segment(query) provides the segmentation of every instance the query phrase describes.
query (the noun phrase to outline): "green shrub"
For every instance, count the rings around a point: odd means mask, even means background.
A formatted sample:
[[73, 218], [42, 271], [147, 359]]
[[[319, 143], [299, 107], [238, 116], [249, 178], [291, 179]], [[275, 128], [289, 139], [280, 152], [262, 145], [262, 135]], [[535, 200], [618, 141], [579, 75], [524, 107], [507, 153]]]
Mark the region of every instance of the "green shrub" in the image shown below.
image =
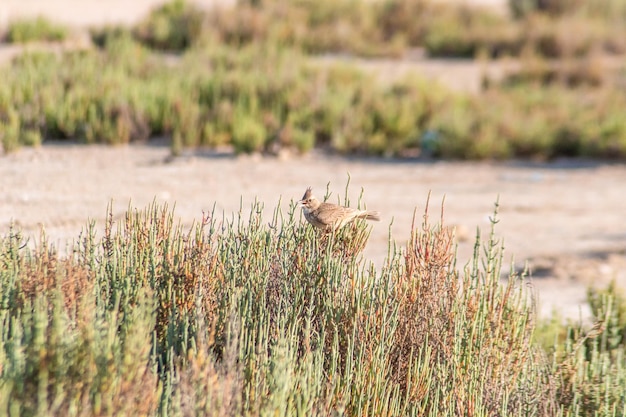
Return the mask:
[[41, 132], [37, 129], [26, 129], [22, 131], [21, 137], [19, 142], [27, 146], [39, 146], [42, 142], [42, 137]]
[[[304, 151], [314, 146], [325, 147], [337, 152], [393, 156], [419, 153], [426, 134], [429, 150], [436, 156], [450, 158], [493, 158], [524, 157], [544, 159], [561, 156], [623, 157], [626, 131], [621, 114], [625, 99], [613, 88], [596, 88], [597, 63], [592, 60], [581, 66], [574, 59], [565, 69], [545, 67], [542, 58], [527, 58], [522, 69], [516, 76], [477, 95], [454, 93], [413, 77], [385, 82], [345, 64], [311, 64], [298, 51], [272, 46], [250, 45], [235, 51], [224, 45], [191, 50], [179, 59], [167, 61], [126, 36], [109, 38], [102, 50], [68, 52], [59, 56], [51, 53], [30, 53], [22, 55], [0, 70], [0, 74], [6, 82], [1, 84], [2, 122], [8, 126], [2, 138], [5, 150], [13, 150], [21, 144], [36, 144], [49, 138], [108, 143], [143, 141], [155, 136], [172, 137], [172, 152], [179, 153], [184, 147], [229, 145], [237, 152], [278, 152], [282, 146]], [[608, 78], [597, 79], [600, 86], [608, 86]]]
[[34, 19], [28, 19], [16, 20], [9, 23], [5, 38], [8, 43], [23, 43], [35, 41], [63, 41], [69, 36], [69, 30], [65, 27], [51, 22], [47, 19], [41, 16]]
[[19, 114], [16, 110], [11, 107], [7, 106], [3, 108], [0, 108], [0, 138], [4, 152], [10, 152], [16, 150], [20, 145], [21, 130]]
[[425, 22], [425, 32], [423, 40], [423, 44], [429, 53], [434, 56], [447, 56], [474, 57], [480, 54], [485, 54], [489, 56], [514, 55], [520, 52], [521, 40], [521, 35], [519, 27], [498, 14], [475, 7], [463, 6], [442, 6], [432, 12], [432, 20]]
[[606, 66], [601, 55], [590, 54], [582, 58], [566, 57], [557, 61], [549, 61], [534, 52], [527, 50], [520, 59], [520, 68], [505, 77], [500, 85], [505, 87], [513, 85], [538, 84], [547, 86], [552, 85], [560, 85], [566, 88], [591, 87], [601, 87], [611, 83], [610, 79], [614, 76], [614, 72]]
[[523, 30], [525, 37], [523, 41], [525, 46], [534, 50], [542, 56], [552, 58], [575, 57], [582, 57], [599, 50], [613, 50], [611, 38], [621, 36], [618, 28], [609, 26], [601, 20], [582, 17], [576, 15], [563, 17], [556, 19], [548, 16], [535, 14], [528, 17], [522, 22]]
[[309, 53], [326, 53], [330, 52], [347, 53], [368, 56], [394, 56], [401, 55], [405, 48], [404, 36], [394, 34], [384, 35], [379, 23], [383, 17], [379, 12], [381, 5], [355, 0], [343, 0], [339, 1], [325, 0], [318, 1], [302, 0], [294, 1], [276, 0], [274, 1], [262, 1], [257, 4], [238, 4], [234, 9], [218, 9], [209, 14], [205, 36], [216, 38], [226, 43], [239, 46], [251, 43], [274, 43], [282, 46], [297, 47]]
[[623, 396], [618, 394], [616, 390], [625, 382], [624, 367], [624, 345], [623, 341], [624, 319], [624, 298], [622, 292], [612, 283], [604, 290], [588, 290], [588, 301], [596, 323], [590, 328], [586, 328], [581, 325], [571, 326], [561, 325], [561, 331], [566, 328], [566, 337], [562, 342], [562, 336], [557, 337], [557, 343], [553, 349], [555, 375], [562, 381], [556, 395], [564, 410], [572, 410], [573, 415], [591, 416], [600, 413], [611, 415], [621, 414], [625, 406]]
[[[613, 149], [613, 156], [621, 155], [623, 151], [624, 135], [623, 124], [618, 116], [624, 98], [613, 91], [587, 89], [576, 91], [571, 91], [555, 86], [549, 87], [520, 85], [503, 91], [492, 90], [481, 96], [460, 98], [450, 102], [448, 111], [435, 114], [431, 125], [438, 138], [435, 144], [435, 151], [438, 156], [457, 158], [507, 158], [513, 156], [543, 159], [564, 156], [610, 157], [609, 149]], [[579, 99], [584, 95], [585, 101]]]
[[188, 99], [174, 102], [172, 108], [173, 125], [172, 138], [172, 150], [175, 155], [179, 154], [183, 148], [196, 147], [201, 143], [202, 133], [200, 130], [200, 120], [202, 109], [196, 100]]
[[184, 50], [194, 44], [198, 39], [202, 32], [202, 28], [204, 17], [204, 12], [196, 6], [183, 0], [173, 0], [153, 10], [148, 17], [141, 22], [135, 27], [134, 32], [135, 37], [150, 47], [161, 50], [178, 51]]
[[509, 145], [510, 138], [506, 137], [499, 129], [498, 123], [502, 118], [502, 113], [498, 106], [483, 107], [479, 102], [480, 98], [464, 98], [453, 101], [449, 110], [436, 115], [433, 122], [433, 128], [437, 136], [437, 140], [434, 146], [435, 155], [450, 158], [475, 159], [484, 159], [488, 158], [503, 159], [511, 156]]
[[587, 298], [594, 320], [600, 322], [604, 323], [606, 327], [604, 337], [605, 348], [609, 350], [616, 350], [624, 347], [626, 340], [626, 298], [623, 289], [619, 288], [613, 279], [605, 289], [588, 288]]
[[578, 0], [508, 0], [509, 8], [513, 16], [518, 18], [526, 16], [530, 14], [540, 12], [555, 16], [580, 14], [592, 17], [600, 17], [609, 21], [622, 18], [626, 15], [626, 5], [622, 2], [618, 0], [598, 0], [594, 1]]
[[[548, 57], [558, 57], [573, 51], [577, 54], [600, 50], [611, 53], [626, 52], [626, 43], [621, 18], [626, 17], [626, 7], [619, 0], [600, 0], [596, 2], [582, 2], [578, 0], [509, 0], [517, 20], [483, 7], [453, 5], [427, 0], [390, 0], [379, 2], [352, 0], [266, 0], [250, 2], [238, 2], [232, 7], [201, 8], [184, 0], [172, 0], [155, 9], [144, 19], [132, 28], [113, 26], [91, 29], [93, 43], [101, 47], [113, 39], [132, 37], [152, 49], [181, 52], [194, 48], [213, 48], [217, 43], [240, 47], [250, 45], [274, 45], [298, 49], [311, 54], [344, 53], [367, 57], [377, 56], [400, 57], [411, 49], [424, 47], [433, 56], [518, 56], [527, 46]], [[40, 18], [36, 21], [16, 22], [13, 38], [17, 41], [32, 39], [65, 39], [68, 31]]]
[[514, 17], [519, 18], [526, 16], [532, 12], [535, 12], [539, 10], [538, 0], [508, 0], [508, 6], [511, 13]]
[[256, 118], [252, 115], [245, 114], [248, 112], [243, 111], [243, 112], [235, 114], [232, 127], [232, 143], [234, 148], [237, 153], [248, 153], [259, 152], [264, 150], [268, 135], [264, 125]]
[[109, 45], [109, 43], [117, 41], [121, 39], [129, 40], [133, 37], [132, 30], [123, 26], [109, 25], [107, 26], [99, 27], [90, 29], [90, 36], [93, 43], [100, 48], [104, 48]]
[[345, 53], [363, 56], [402, 56], [409, 48], [424, 47], [432, 56], [518, 56], [526, 48], [530, 48], [547, 57], [580, 56], [595, 50], [617, 53], [626, 50], [624, 31], [618, 16], [626, 16], [626, 9], [614, 0], [603, 0], [596, 5], [577, 6], [581, 0], [560, 0], [547, 2], [523, 1], [511, 1], [511, 8], [519, 19], [515, 20], [484, 7], [445, 4], [424, 0], [393, 0], [382, 2], [365, 2], [352, 0], [294, 1], [274, 0], [251, 3], [239, 3], [232, 9], [216, 9], [207, 13], [205, 26], [201, 37], [210, 43], [217, 40], [236, 46], [268, 43], [299, 48], [308, 53]]
[[437, 7], [433, 7], [431, 2], [422, 0], [391, 0], [380, 3], [379, 7], [377, 20], [382, 28], [383, 34], [383, 39], [388, 41], [396, 39], [401, 39], [408, 45], [415, 46], [423, 44], [425, 36], [428, 31], [428, 23], [436, 19], [439, 14]]
[[312, 149], [315, 145], [316, 139], [314, 125], [314, 116], [307, 110], [296, 111], [290, 112], [287, 118], [286, 123], [280, 130], [278, 134], [278, 140], [281, 147], [294, 148], [300, 152], [304, 153]]

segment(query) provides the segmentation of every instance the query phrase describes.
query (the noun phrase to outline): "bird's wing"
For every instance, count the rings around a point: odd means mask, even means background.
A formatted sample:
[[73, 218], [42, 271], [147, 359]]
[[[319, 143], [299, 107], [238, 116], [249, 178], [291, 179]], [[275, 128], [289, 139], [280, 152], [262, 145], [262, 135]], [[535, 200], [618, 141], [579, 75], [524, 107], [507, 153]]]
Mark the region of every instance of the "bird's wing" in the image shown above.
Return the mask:
[[354, 209], [349, 208], [328, 203], [322, 203], [318, 210], [318, 216], [321, 221], [326, 224], [329, 225], [339, 220], [352, 213]]

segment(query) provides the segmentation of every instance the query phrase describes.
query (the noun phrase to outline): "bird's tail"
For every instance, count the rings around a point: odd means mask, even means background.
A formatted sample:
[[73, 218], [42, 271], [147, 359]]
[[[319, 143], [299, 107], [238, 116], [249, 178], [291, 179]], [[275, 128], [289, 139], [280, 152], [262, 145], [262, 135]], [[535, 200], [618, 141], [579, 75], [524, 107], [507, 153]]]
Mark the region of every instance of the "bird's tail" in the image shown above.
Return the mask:
[[376, 221], [380, 221], [380, 213], [377, 211], [365, 211], [358, 216], [358, 217], [363, 219]]

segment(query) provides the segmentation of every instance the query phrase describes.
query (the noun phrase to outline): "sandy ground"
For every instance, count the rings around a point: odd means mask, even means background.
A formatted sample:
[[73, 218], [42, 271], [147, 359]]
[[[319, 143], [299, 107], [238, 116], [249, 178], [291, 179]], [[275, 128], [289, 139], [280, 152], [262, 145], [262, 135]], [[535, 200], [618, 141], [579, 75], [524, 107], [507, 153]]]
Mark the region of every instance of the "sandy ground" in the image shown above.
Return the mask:
[[380, 265], [386, 256], [389, 233], [402, 246], [408, 239], [414, 208], [421, 216], [430, 191], [431, 219], [438, 220], [442, 201], [445, 197], [445, 223], [457, 228], [460, 239], [458, 251], [461, 264], [470, 257], [477, 228], [487, 233], [495, 200], [500, 199], [500, 221], [496, 232], [505, 245], [505, 264], [513, 263], [519, 270], [528, 259], [533, 270], [533, 281], [539, 292], [541, 310], [544, 315], [556, 307], [567, 317], [588, 316], [589, 312], [578, 308], [584, 301], [586, 287], [590, 284], [603, 285], [615, 277], [626, 287], [626, 166], [585, 162], [559, 162], [537, 165], [513, 162], [499, 164], [348, 159], [315, 154], [309, 156], [285, 159], [234, 156], [198, 151], [170, 161], [168, 148], [164, 146], [136, 146], [114, 147], [51, 144], [37, 149], [27, 149], [0, 157], [0, 230], [6, 231], [12, 221], [36, 242], [40, 227], [44, 227], [51, 241], [63, 250], [76, 237], [89, 219], [95, 220], [101, 230], [108, 205], [113, 200], [114, 215], [121, 215], [131, 202], [133, 207], [142, 208], [154, 200], [176, 206], [176, 213], [187, 226], [215, 205], [217, 213], [229, 215], [238, 211], [241, 203], [246, 212], [256, 198], [265, 204], [264, 215], [269, 219], [280, 198], [284, 204], [299, 199], [309, 184], [322, 196], [329, 182], [334, 199], [342, 195], [349, 175], [351, 179], [350, 198], [355, 203], [362, 187], [367, 208], [382, 211], [382, 222], [375, 224], [365, 255]]
[[[470, 257], [476, 228], [487, 231], [494, 204], [499, 195], [501, 221], [496, 232], [504, 241], [506, 260], [519, 269], [528, 261], [533, 271], [533, 283], [538, 290], [541, 313], [545, 315], [555, 308], [568, 318], [589, 317], [589, 312], [583, 307], [587, 285], [605, 285], [612, 277], [626, 287], [626, 166], [587, 162], [557, 162], [549, 164], [510, 163], [502, 164], [339, 159], [318, 154], [285, 160], [194, 152], [170, 162], [167, 146], [105, 147], [54, 144], [0, 156], [0, 233], [5, 233], [12, 221], [36, 242], [42, 225], [50, 239], [63, 251], [90, 219], [103, 226], [107, 204], [113, 199], [115, 215], [123, 213], [131, 201], [133, 207], [143, 208], [154, 199], [176, 205], [176, 214], [188, 225], [214, 206], [228, 215], [239, 210], [241, 201], [247, 209], [255, 198], [265, 203], [267, 220], [281, 197], [284, 203], [300, 198], [306, 186], [312, 185], [321, 195], [329, 182], [333, 196], [342, 195], [349, 174], [351, 178], [351, 198], [355, 202], [362, 187], [367, 207], [383, 212], [383, 222], [375, 224], [365, 255], [380, 264], [386, 255], [389, 232], [401, 244], [406, 243], [415, 207], [420, 214], [431, 191], [431, 218], [437, 218], [444, 195], [446, 223], [458, 227], [460, 262]], [[132, 24], [143, 17], [160, 0], [1, 0], [0, 5], [0, 30], [11, 19], [43, 15], [83, 30], [88, 26], [116, 23]], [[457, 89], [475, 91], [484, 73], [497, 78], [507, 69], [506, 65], [487, 68], [469, 61], [429, 60], [419, 58], [402, 61], [353, 61], [364, 69], [391, 78], [413, 71]], [[22, 46], [0, 45], [0, 63], [22, 52]], [[503, 10], [506, 0], [439, 0], [483, 4]], [[205, 7], [230, 0], [194, 0]]]

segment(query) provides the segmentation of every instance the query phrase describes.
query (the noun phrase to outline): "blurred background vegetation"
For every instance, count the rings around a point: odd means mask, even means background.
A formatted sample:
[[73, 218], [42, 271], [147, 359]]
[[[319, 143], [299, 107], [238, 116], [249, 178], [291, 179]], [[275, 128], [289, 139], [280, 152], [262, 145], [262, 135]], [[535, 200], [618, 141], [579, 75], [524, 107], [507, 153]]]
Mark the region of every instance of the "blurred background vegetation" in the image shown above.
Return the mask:
[[[56, 53], [37, 48], [0, 67], [3, 82], [0, 86], [0, 139], [6, 151], [52, 139], [117, 144], [168, 136], [175, 155], [188, 146], [226, 147], [238, 153], [306, 152], [313, 148], [348, 154], [483, 159], [530, 158], [543, 160], [562, 156], [624, 159], [626, 155], [625, 79], [626, 3], [618, 0], [509, 0], [505, 12], [491, 8], [425, 0], [241, 0], [232, 7], [202, 9], [192, 3], [176, 0], [154, 10], [136, 25], [99, 27], [90, 29], [92, 47]], [[487, 66], [514, 62], [501, 78], [493, 79], [485, 75], [479, 92], [456, 91], [426, 80], [418, 74], [385, 80], [346, 62], [345, 56], [374, 60], [381, 58], [408, 61], [416, 54], [428, 57], [466, 58]], [[5, 42], [62, 41], [71, 36], [72, 30], [43, 19], [12, 21], [2, 35]], [[338, 58], [329, 65], [319, 65], [318, 56]]]

